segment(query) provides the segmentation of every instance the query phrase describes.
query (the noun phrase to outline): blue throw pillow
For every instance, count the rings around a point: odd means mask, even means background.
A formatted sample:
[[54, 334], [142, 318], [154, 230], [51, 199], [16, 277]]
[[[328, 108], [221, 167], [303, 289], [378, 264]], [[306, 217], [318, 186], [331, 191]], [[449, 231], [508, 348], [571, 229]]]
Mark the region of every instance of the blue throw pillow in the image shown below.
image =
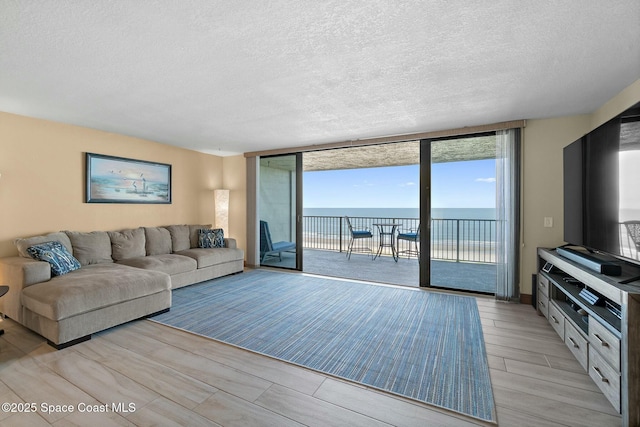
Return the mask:
[[51, 266], [52, 276], [59, 276], [81, 268], [80, 262], [59, 242], [55, 241], [51, 241], [29, 247], [27, 251], [32, 258], [42, 261], [48, 262]]
[[224, 248], [224, 240], [223, 229], [199, 229], [199, 248]]

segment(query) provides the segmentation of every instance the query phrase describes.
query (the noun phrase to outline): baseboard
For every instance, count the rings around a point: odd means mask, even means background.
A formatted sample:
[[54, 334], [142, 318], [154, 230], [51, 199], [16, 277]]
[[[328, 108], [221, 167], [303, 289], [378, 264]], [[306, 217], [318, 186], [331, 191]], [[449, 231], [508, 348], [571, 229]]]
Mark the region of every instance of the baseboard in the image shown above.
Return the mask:
[[532, 298], [533, 298], [531, 294], [520, 294], [520, 303], [525, 304], [531, 305], [532, 303]]

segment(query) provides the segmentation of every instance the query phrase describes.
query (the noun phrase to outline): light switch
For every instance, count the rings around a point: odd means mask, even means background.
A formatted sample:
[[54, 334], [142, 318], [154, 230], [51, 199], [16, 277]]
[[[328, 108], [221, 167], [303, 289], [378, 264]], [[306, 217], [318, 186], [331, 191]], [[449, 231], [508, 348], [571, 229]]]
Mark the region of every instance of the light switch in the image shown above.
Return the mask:
[[551, 217], [544, 217], [544, 227], [551, 228], [549, 227], [553, 227], [553, 218]]

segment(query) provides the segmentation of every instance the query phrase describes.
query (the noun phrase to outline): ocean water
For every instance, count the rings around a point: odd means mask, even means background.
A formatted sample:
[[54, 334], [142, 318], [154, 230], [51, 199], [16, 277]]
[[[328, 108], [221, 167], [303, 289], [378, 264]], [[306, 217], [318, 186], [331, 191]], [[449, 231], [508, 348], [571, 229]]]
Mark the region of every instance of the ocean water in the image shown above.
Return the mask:
[[[361, 217], [388, 218], [419, 218], [419, 208], [304, 208], [303, 215], [308, 216], [338, 216]], [[433, 219], [495, 219], [495, 208], [434, 208], [431, 215]]]

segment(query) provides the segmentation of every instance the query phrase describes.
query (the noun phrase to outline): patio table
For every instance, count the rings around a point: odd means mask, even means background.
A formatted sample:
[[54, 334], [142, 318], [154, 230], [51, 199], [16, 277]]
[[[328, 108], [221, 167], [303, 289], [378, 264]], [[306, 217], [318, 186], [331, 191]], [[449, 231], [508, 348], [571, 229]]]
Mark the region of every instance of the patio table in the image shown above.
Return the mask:
[[391, 249], [393, 258], [396, 263], [398, 260], [398, 256], [397, 251], [395, 245], [395, 240], [394, 238], [397, 227], [401, 224], [395, 223], [374, 223], [373, 225], [377, 227], [379, 232], [380, 237], [378, 250], [376, 254], [373, 259], [375, 260], [382, 252], [384, 247], [390, 247]]

